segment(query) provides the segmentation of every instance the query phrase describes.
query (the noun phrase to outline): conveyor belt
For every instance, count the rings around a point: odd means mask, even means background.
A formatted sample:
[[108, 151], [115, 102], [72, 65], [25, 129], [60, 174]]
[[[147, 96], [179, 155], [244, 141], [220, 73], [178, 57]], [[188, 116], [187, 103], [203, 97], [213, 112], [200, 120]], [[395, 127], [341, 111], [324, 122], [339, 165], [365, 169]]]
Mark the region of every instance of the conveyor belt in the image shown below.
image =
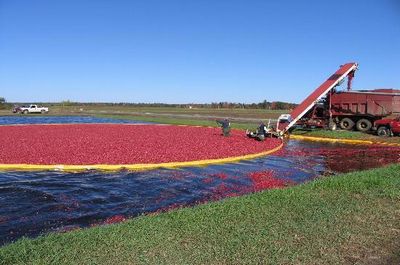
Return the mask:
[[292, 111], [290, 115], [291, 119], [290, 123], [285, 127], [283, 131], [286, 132], [311, 109], [313, 108], [315, 104], [338, 84], [347, 76], [354, 71], [357, 70], [358, 64], [356, 63], [348, 63], [343, 65], [331, 76], [308, 96], [307, 98]]

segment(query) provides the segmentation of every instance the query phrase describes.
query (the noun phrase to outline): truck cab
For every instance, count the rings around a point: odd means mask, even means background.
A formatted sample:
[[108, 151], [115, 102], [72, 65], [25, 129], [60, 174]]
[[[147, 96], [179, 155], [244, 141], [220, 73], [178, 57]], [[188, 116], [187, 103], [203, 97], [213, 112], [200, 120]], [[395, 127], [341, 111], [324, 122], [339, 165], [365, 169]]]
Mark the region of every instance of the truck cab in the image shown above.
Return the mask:
[[400, 135], [400, 116], [397, 117], [392, 119], [388, 118], [379, 120], [374, 123], [374, 128], [376, 131], [377, 135], [382, 136], [387, 136]]

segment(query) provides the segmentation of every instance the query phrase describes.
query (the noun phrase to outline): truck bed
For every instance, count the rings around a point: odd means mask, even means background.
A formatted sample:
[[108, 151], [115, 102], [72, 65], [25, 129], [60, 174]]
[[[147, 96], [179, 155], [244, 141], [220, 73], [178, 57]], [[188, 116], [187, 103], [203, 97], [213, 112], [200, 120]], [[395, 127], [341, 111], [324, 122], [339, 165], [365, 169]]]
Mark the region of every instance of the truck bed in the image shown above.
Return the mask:
[[378, 90], [348, 91], [337, 92], [331, 95], [332, 116], [346, 116], [363, 115], [381, 117], [389, 115], [393, 113], [400, 113], [400, 90], [388, 89], [376, 89]]

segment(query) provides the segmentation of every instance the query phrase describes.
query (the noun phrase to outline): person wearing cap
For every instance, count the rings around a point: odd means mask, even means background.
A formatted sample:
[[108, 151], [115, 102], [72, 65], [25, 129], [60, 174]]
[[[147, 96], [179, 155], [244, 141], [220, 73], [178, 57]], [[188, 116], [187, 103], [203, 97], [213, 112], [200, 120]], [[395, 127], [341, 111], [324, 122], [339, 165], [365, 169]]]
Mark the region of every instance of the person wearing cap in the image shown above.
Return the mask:
[[216, 120], [217, 124], [222, 128], [222, 135], [226, 137], [230, 136], [230, 130], [231, 132], [230, 123], [228, 119], [223, 119], [225, 120]]
[[268, 131], [264, 123], [263, 124], [262, 120], [259, 126], [255, 132], [254, 132], [247, 130], [246, 131], [246, 135], [251, 138], [254, 138], [260, 141], [264, 141], [265, 139], [265, 137], [268, 133]]

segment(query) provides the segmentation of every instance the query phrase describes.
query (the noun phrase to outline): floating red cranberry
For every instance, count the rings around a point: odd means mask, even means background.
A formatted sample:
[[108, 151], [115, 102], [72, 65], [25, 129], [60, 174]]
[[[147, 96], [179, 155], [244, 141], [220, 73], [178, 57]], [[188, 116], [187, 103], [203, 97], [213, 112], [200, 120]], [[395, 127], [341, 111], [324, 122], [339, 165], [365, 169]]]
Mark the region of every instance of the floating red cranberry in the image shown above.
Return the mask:
[[177, 162], [232, 157], [263, 152], [279, 146], [281, 142], [277, 139], [268, 139], [262, 142], [247, 138], [242, 130], [232, 130], [230, 137], [223, 137], [219, 128], [160, 125], [132, 125], [110, 124], [70, 124], [68, 125], [35, 125], [13, 126], [0, 126], [0, 164], [46, 164], [55, 165], [59, 164], [82, 165], [105, 164], [127, 164]]

